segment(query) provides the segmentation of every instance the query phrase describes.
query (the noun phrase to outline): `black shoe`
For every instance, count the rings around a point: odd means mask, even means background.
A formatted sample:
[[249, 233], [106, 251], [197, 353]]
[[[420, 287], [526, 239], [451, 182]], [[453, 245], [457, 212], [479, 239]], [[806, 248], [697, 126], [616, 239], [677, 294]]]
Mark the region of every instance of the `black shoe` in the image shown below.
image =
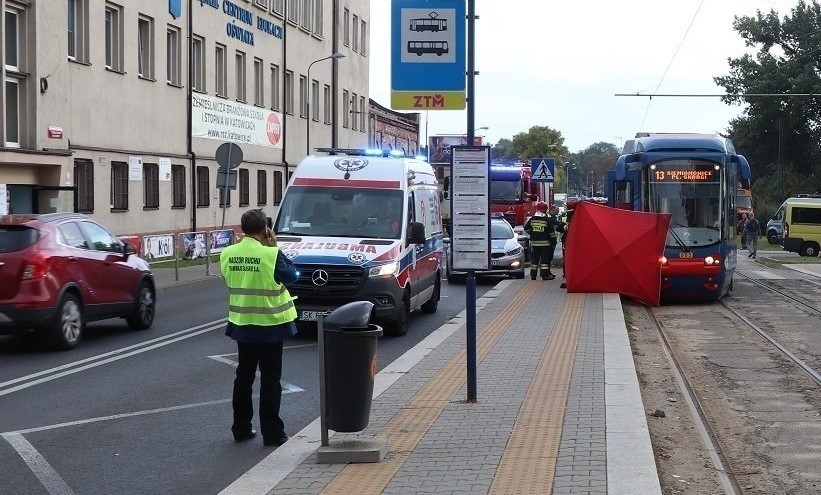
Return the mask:
[[748, 256], [748, 258], [752, 258], [753, 257], [753, 253], [749, 253]]
[[551, 274], [546, 275], [548, 276], [543, 277], [543, 280], [552, 280], [556, 278], [555, 275]]
[[251, 430], [251, 431], [242, 435], [234, 435], [235, 442], [244, 442], [252, 439], [256, 437], [258, 435], [257, 434], [256, 430]]
[[281, 446], [289, 440], [289, 436], [283, 432], [281, 435], [271, 439], [264, 439], [264, 446]]
[[534, 281], [536, 280], [536, 276], [534, 275], [533, 275], [529, 278]]
[[567, 284], [564, 282], [562, 282], [560, 286], [560, 288], [566, 289], [567, 288]]

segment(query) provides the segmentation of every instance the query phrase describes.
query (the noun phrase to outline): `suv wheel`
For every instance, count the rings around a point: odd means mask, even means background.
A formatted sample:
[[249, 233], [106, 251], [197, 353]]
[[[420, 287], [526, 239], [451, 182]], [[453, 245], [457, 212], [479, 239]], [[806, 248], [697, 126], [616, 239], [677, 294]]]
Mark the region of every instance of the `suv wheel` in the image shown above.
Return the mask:
[[799, 252], [800, 256], [811, 257], [817, 257], [819, 253], [819, 245], [813, 242], [805, 242], [801, 247]]
[[155, 308], [156, 300], [154, 291], [148, 282], [142, 281], [137, 294], [136, 306], [132, 314], [126, 318], [129, 326], [132, 330], [143, 330], [148, 328], [152, 325], [155, 314]]
[[773, 230], [772, 230], [768, 232], [767, 237], [769, 244], [779, 244], [779, 238], [777, 233]]
[[74, 348], [80, 341], [82, 337], [84, 325], [84, 319], [80, 302], [76, 295], [69, 293], [65, 293], [61, 299], [59, 304], [53, 321], [48, 329], [51, 339], [57, 349], [68, 350]]

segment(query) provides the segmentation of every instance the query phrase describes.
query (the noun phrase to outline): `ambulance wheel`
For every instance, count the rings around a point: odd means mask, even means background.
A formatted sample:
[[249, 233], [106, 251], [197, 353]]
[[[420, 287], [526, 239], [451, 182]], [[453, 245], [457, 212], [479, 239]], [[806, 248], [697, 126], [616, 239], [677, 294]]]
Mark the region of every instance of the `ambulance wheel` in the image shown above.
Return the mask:
[[408, 295], [406, 293], [403, 297], [397, 308], [397, 319], [386, 323], [383, 328], [386, 334], [394, 336], [403, 336], [407, 334], [410, 314]]
[[437, 272], [434, 288], [431, 299], [422, 304], [421, 309], [422, 313], [429, 314], [435, 313], [437, 311], [440, 298], [441, 275]]

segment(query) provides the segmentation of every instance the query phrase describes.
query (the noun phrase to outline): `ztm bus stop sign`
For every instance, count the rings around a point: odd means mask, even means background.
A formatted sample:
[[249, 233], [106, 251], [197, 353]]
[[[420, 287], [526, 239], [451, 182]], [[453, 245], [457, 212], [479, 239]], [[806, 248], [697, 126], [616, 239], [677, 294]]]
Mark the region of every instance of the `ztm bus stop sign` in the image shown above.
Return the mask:
[[237, 144], [225, 142], [219, 146], [216, 151], [215, 158], [220, 167], [227, 170], [237, 168], [241, 163], [243, 159], [243, 153], [241, 149]]

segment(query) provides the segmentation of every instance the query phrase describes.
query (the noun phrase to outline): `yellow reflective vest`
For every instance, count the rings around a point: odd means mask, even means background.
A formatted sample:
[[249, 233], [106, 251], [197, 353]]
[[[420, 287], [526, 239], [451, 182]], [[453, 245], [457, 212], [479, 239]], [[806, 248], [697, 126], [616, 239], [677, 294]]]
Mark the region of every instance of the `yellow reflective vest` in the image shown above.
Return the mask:
[[225, 248], [220, 255], [220, 268], [229, 290], [229, 311], [228, 320], [235, 325], [259, 325], [268, 326], [282, 324], [295, 320], [297, 316], [292, 297], [286, 287], [276, 281], [274, 275], [279, 248], [265, 246], [255, 239], [247, 236], [238, 243]]

